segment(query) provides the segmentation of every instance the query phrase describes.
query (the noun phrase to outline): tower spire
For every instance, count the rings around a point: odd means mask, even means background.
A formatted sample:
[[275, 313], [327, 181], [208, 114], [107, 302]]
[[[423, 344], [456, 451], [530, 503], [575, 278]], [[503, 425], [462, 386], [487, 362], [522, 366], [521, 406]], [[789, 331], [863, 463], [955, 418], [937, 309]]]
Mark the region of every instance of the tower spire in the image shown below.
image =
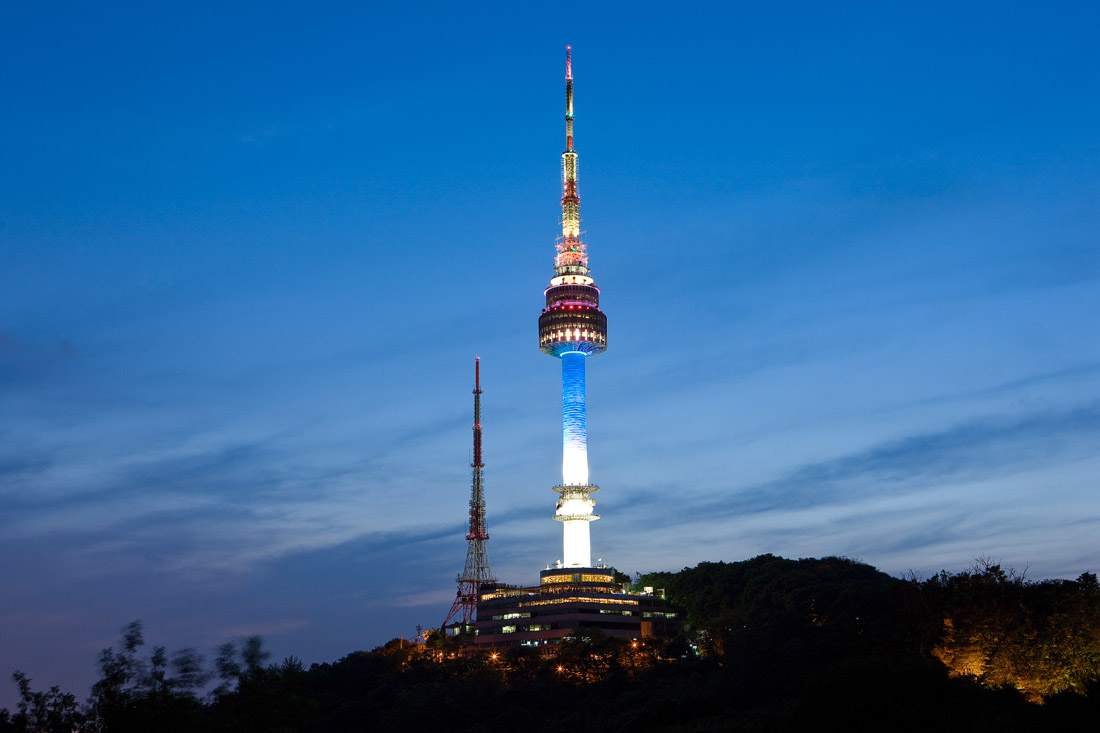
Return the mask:
[[579, 198], [577, 187], [577, 154], [574, 148], [573, 80], [571, 66], [571, 47], [567, 46], [566, 65], [566, 149], [562, 156], [562, 237], [557, 249], [557, 256], [555, 260], [555, 268], [559, 276], [571, 275], [584, 277], [588, 275], [588, 261], [585, 244], [581, 241], [580, 234]]
[[566, 137], [567, 141], [566, 152], [573, 152], [573, 80], [571, 68], [571, 46], [567, 46], [566, 63]]
[[469, 523], [467, 535], [468, 549], [464, 570], [457, 578], [458, 588], [456, 598], [444, 622], [443, 628], [455, 622], [464, 628], [474, 622], [481, 584], [495, 582], [490, 566], [487, 549], [488, 535], [485, 514], [485, 505], [482, 482], [482, 428], [480, 418], [480, 400], [482, 393], [480, 386], [480, 360], [478, 356], [475, 361], [473, 448], [471, 498], [469, 504]]

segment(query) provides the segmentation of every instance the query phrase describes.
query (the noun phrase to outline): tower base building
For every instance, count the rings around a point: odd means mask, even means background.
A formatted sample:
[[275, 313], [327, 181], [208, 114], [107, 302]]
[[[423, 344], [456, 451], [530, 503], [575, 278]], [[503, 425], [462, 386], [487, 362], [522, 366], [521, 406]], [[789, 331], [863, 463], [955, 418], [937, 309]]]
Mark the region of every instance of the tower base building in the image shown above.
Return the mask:
[[517, 646], [538, 647], [546, 655], [554, 655], [557, 646], [566, 641], [583, 637], [593, 632], [606, 636], [637, 640], [674, 637], [683, 630], [683, 610], [666, 601], [660, 593], [630, 594], [615, 583], [614, 571], [605, 567], [589, 568], [555, 568], [541, 571], [539, 585], [526, 587], [498, 583], [483, 585], [477, 611], [475, 646], [485, 648], [503, 648]]

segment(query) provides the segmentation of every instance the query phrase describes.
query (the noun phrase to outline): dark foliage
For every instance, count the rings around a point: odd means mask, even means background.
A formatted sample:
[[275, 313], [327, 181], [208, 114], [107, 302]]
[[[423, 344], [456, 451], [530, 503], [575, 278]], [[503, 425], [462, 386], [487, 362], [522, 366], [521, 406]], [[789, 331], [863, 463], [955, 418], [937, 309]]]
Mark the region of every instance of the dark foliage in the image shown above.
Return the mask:
[[920, 585], [930, 604], [939, 610], [943, 620], [943, 634], [931, 651], [955, 673], [970, 676], [990, 687], [1012, 686], [1037, 702], [1063, 692], [1083, 692], [1100, 677], [1100, 586], [1094, 573], [1084, 573], [1074, 581], [1054, 580], [1031, 583], [1010, 569], [982, 560], [966, 572], [953, 575], [942, 573]]
[[169, 655], [161, 646], [141, 658], [142, 628], [136, 623], [125, 628], [120, 648], [102, 652], [100, 677], [86, 706], [55, 688], [40, 694], [17, 672], [21, 701], [15, 714], [0, 710], [0, 731], [215, 731], [311, 733], [376, 730], [550, 731], [573, 730], [778, 731], [887, 729], [893, 731], [1033, 731], [1093, 729], [1100, 718], [1100, 587], [1090, 573], [1074, 581], [1031, 582], [988, 562], [956, 576], [943, 573], [927, 581], [894, 579], [864, 564], [841, 558], [789, 560], [766, 555], [738, 563], [707, 563], [679, 572], [640, 576], [638, 584], [659, 587], [688, 611], [690, 627], [682, 639], [637, 644], [596, 634], [563, 646], [554, 660], [523, 647], [465, 657], [451, 640], [436, 635], [420, 646], [395, 640], [370, 652], [355, 652], [332, 664], [304, 666], [294, 657], [269, 665], [258, 637], [218, 648], [210, 673], [192, 650]]

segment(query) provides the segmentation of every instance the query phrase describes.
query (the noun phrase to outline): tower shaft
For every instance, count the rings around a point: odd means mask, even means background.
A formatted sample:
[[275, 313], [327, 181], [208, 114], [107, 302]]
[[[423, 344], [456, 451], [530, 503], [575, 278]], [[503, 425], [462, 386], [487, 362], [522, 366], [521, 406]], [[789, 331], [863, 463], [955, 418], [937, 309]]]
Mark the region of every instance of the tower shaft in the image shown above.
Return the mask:
[[587, 439], [585, 393], [585, 355], [578, 352], [568, 352], [561, 355], [562, 377], [563, 447], [563, 459], [562, 463], [563, 485], [584, 485], [588, 483]]
[[466, 536], [468, 548], [464, 569], [457, 579], [458, 588], [456, 598], [443, 624], [444, 628], [454, 622], [465, 626], [472, 623], [475, 617], [481, 584], [495, 582], [489, 562], [487, 547], [489, 536], [487, 531], [482, 480], [482, 434], [480, 402], [482, 391], [480, 387], [480, 362], [478, 357], [475, 362], [473, 446], [471, 497], [469, 504], [469, 522]]

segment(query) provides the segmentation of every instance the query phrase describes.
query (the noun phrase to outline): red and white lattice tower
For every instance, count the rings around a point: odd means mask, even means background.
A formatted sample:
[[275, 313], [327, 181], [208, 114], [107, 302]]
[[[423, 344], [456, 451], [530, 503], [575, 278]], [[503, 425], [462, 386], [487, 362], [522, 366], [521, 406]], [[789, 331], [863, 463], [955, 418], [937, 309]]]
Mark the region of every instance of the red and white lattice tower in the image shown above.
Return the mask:
[[480, 401], [479, 359], [475, 359], [475, 371], [472, 479], [467, 539], [468, 549], [464, 570], [457, 578], [457, 596], [443, 624], [444, 628], [454, 624], [470, 625], [475, 619], [481, 584], [495, 582], [490, 566], [487, 548], [488, 534], [486, 525], [482, 475], [483, 466], [481, 444]]

